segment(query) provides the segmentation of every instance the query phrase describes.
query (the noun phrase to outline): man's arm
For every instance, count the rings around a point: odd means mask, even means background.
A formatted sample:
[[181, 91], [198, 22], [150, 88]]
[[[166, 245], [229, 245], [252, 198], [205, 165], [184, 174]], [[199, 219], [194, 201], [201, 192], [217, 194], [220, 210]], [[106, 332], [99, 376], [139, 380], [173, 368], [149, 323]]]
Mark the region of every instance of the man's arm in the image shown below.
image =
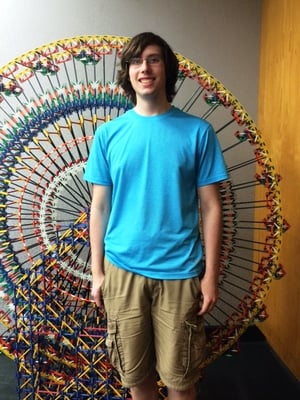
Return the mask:
[[219, 183], [198, 187], [198, 194], [200, 201], [200, 206], [202, 229], [204, 240], [206, 265], [205, 266], [205, 273], [201, 281], [201, 288], [203, 299], [202, 306], [199, 312], [200, 315], [210, 312], [216, 303], [218, 298], [218, 286], [219, 268], [221, 243], [222, 225], [222, 209], [219, 188]]
[[102, 306], [101, 293], [101, 285], [104, 279], [104, 239], [111, 208], [111, 186], [93, 185], [93, 189], [92, 200], [90, 210], [89, 232], [91, 251], [91, 261], [92, 283], [91, 294], [98, 307]]

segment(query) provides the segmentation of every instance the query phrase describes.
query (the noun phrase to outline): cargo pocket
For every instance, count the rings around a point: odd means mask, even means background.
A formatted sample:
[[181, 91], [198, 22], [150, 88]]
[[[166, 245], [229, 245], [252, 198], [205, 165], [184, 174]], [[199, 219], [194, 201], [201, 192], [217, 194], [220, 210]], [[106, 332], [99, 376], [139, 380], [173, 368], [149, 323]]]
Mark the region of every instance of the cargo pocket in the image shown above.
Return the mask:
[[116, 368], [119, 373], [123, 373], [123, 365], [121, 353], [122, 355], [123, 353], [121, 345], [121, 341], [118, 332], [118, 325], [117, 320], [113, 320], [108, 322], [107, 329], [106, 345], [110, 362]]
[[186, 353], [185, 367], [186, 367], [184, 375], [185, 376], [191, 371], [200, 367], [203, 360], [205, 356], [206, 346], [205, 348], [206, 342], [206, 337], [205, 333], [204, 324], [202, 320], [197, 323], [190, 322], [186, 320], [185, 323], [186, 340], [185, 341], [186, 350], [185, 355]]

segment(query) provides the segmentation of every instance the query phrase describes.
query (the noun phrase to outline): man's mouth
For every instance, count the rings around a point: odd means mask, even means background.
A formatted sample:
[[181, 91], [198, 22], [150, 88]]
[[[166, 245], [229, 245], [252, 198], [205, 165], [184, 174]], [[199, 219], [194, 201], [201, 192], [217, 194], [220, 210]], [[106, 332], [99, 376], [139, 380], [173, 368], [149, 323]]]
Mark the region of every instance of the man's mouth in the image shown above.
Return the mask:
[[144, 84], [151, 83], [154, 81], [154, 78], [150, 78], [150, 77], [148, 78], [140, 78], [139, 81], [141, 83], [146, 83]]

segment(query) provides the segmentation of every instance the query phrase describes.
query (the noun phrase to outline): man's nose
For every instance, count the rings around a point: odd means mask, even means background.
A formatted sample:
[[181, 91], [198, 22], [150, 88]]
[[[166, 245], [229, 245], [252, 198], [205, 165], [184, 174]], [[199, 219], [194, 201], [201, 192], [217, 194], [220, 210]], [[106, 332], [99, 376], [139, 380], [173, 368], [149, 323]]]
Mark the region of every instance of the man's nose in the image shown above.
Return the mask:
[[141, 66], [142, 70], [146, 70], [148, 69], [150, 64], [148, 60], [146, 58], [142, 60], [142, 62]]

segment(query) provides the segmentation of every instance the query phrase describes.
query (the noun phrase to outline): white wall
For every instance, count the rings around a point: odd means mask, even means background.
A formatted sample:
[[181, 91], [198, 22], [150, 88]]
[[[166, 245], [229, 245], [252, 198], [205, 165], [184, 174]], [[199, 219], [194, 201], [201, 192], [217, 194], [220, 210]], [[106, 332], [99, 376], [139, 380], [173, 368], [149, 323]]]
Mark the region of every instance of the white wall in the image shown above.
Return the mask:
[[261, 0], [120, 0], [0, 0], [0, 67], [22, 54], [39, 46], [67, 37], [94, 34], [109, 34], [125, 36], [131, 36], [142, 31], [150, 30], [163, 36], [175, 50], [196, 62], [221, 81], [240, 101], [255, 120], [257, 113], [258, 73], [260, 34]]

